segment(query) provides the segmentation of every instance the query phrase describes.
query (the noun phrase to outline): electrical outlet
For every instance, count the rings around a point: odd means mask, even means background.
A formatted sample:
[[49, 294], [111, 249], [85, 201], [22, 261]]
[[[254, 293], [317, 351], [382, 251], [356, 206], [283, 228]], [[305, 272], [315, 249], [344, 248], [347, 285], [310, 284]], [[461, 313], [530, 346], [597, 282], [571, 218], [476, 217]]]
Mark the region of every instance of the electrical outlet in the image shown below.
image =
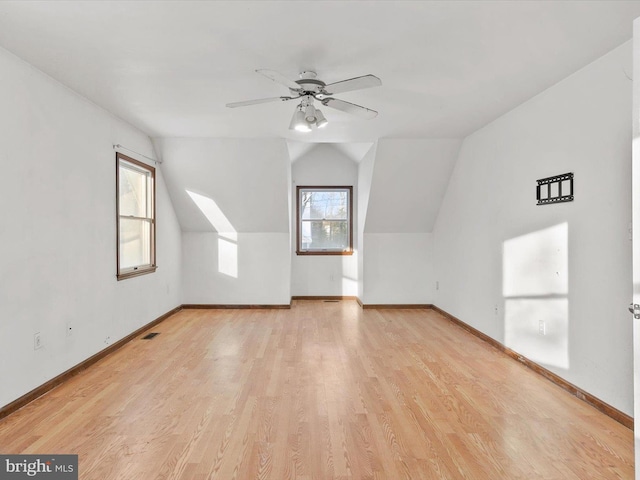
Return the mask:
[[66, 335], [67, 337], [71, 337], [73, 332], [72, 325], [72, 323], [71, 322], [67, 322], [66, 327]]
[[546, 322], [543, 320], [539, 320], [539, 335], [543, 335], [542, 336], [546, 335]]
[[40, 349], [43, 346], [42, 341], [41, 333], [39, 332], [38, 332], [34, 334], [34, 350]]

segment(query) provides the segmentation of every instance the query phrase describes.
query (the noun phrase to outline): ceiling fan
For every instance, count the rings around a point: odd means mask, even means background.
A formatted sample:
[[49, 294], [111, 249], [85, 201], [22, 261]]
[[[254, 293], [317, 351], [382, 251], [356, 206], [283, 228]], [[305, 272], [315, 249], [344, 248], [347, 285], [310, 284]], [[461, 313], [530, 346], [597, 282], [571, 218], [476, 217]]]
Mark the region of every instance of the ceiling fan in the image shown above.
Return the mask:
[[368, 119], [375, 118], [379, 112], [362, 106], [334, 98], [333, 95], [345, 92], [378, 86], [382, 84], [379, 78], [371, 74], [344, 80], [328, 84], [316, 78], [316, 73], [312, 71], [304, 71], [299, 74], [299, 80], [291, 80], [280, 73], [272, 70], [260, 69], [255, 71], [261, 74], [275, 82], [283, 85], [289, 89], [291, 96], [281, 96], [230, 103], [225, 106], [232, 108], [280, 101], [301, 100], [295, 111], [289, 128], [299, 131], [311, 131], [312, 127], [322, 128], [328, 123], [321, 111], [314, 106], [315, 99], [325, 106]]

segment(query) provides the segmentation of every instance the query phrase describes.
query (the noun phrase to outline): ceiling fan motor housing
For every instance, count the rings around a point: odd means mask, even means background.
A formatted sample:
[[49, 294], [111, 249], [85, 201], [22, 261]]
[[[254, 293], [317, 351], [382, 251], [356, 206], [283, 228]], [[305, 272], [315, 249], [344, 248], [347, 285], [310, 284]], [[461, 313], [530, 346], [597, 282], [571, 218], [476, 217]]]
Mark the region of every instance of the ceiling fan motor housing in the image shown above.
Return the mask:
[[[325, 82], [316, 79], [316, 73], [311, 71], [305, 71], [299, 74], [300, 79], [294, 81], [300, 86], [303, 91], [303, 94], [317, 94], [323, 91], [325, 86], [326, 86]], [[293, 94], [296, 91], [291, 90]]]
[[[310, 79], [303, 79], [301, 80], [297, 80], [294, 82], [298, 83], [305, 94], [317, 94], [321, 92], [324, 88], [326, 84], [320, 80]], [[296, 93], [293, 89], [291, 93]]]

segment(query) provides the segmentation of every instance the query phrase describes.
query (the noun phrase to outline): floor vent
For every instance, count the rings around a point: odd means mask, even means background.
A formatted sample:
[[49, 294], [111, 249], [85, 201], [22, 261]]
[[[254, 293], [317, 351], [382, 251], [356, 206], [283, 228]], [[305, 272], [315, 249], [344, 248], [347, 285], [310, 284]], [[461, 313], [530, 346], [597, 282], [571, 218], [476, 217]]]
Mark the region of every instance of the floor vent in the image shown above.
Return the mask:
[[335, 303], [339, 302], [339, 300], [324, 300], [325, 303]]
[[159, 335], [159, 332], [153, 332], [155, 333], [150, 333], [143, 337], [142, 339], [148, 340], [152, 339], [156, 336]]

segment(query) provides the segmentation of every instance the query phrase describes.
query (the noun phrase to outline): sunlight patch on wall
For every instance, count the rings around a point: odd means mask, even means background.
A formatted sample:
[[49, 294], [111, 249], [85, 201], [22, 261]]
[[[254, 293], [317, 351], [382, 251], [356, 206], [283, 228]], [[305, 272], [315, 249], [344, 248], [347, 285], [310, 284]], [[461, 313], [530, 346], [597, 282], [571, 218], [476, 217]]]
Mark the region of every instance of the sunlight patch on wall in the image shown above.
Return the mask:
[[218, 271], [226, 275], [236, 278], [238, 278], [238, 256], [237, 245], [236, 243], [219, 237], [218, 242]]
[[238, 235], [235, 229], [214, 200], [208, 197], [186, 190], [188, 194], [217, 232], [219, 237], [218, 240], [218, 272], [234, 278], [238, 278], [238, 244], [237, 246]]
[[341, 294], [347, 296], [357, 295], [358, 290], [358, 283], [357, 279], [358, 275], [357, 268], [357, 260], [354, 255], [341, 257], [342, 263]]
[[503, 293], [504, 297], [558, 294], [566, 295], [568, 291], [568, 226], [566, 222], [565, 223], [505, 241], [503, 247]]
[[188, 190], [185, 190], [220, 236], [233, 241], [237, 241], [237, 233], [235, 229], [214, 200], [210, 198]]
[[543, 298], [541, 299], [506, 299], [505, 304], [505, 345], [535, 362], [567, 369], [569, 367], [568, 344], [568, 298]]
[[568, 224], [564, 223], [505, 241], [503, 245], [503, 294], [505, 298], [505, 345], [529, 359], [541, 364], [567, 369], [569, 368], [568, 334], [569, 330], [568, 271]]

